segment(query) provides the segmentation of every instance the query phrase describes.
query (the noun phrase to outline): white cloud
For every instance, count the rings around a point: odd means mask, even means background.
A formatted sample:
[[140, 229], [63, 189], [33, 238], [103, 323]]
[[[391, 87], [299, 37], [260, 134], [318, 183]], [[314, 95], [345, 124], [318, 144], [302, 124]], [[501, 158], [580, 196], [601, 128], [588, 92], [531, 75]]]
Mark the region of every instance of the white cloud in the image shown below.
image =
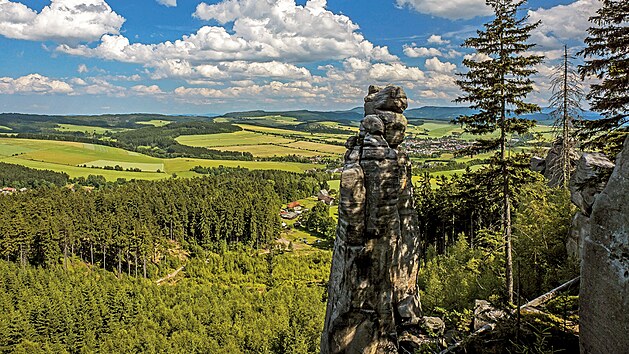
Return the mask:
[[485, 0], [396, 0], [397, 6], [402, 7], [407, 6], [421, 13], [451, 19], [468, 19], [479, 16], [484, 16], [492, 14], [492, 10], [485, 4]]
[[125, 19], [113, 11], [109, 5], [103, 0], [53, 0], [38, 13], [23, 4], [6, 0], [0, 0], [0, 35], [16, 39], [45, 41], [50, 40], [65, 43], [75, 43], [83, 41], [92, 41], [100, 39], [103, 34], [118, 34]]
[[163, 91], [156, 85], [144, 86], [146, 85], [136, 85], [132, 87], [131, 88], [132, 91], [139, 95], [156, 95], [163, 94]]
[[436, 56], [441, 56], [443, 55], [441, 51], [435, 48], [418, 47], [412, 46], [404, 45], [403, 49], [403, 53], [408, 57], [413, 58], [423, 57]]
[[177, 0], [157, 0], [158, 3], [165, 6], [170, 7], [176, 7], [177, 5]]
[[204, 20], [215, 20], [222, 24], [233, 22], [233, 30], [236, 37], [243, 40], [257, 50], [274, 58], [288, 58], [288, 61], [315, 61], [325, 59], [342, 59], [352, 56], [393, 62], [397, 58], [389, 53], [386, 47], [376, 47], [358, 32], [359, 26], [351, 21], [348, 16], [335, 14], [326, 9], [327, 4], [326, 0], [308, 0], [304, 6], [296, 5], [294, 0], [225, 0], [216, 4], [210, 5], [203, 3], [198, 5], [194, 16]]
[[455, 64], [448, 62], [442, 62], [436, 57], [432, 57], [434, 58], [427, 59], [425, 63], [425, 66], [427, 70], [432, 71], [443, 73], [450, 73], [454, 72], [457, 68]]
[[0, 77], [0, 94], [68, 94], [73, 92], [73, 88], [68, 83], [46, 77], [39, 74], [31, 74], [14, 79], [9, 77]]
[[554, 6], [548, 9], [540, 8], [536, 10], [529, 10], [530, 22], [534, 22], [541, 21], [540, 26], [532, 33], [531, 42], [536, 43], [542, 47], [550, 48], [560, 46], [567, 41], [574, 40], [583, 40], [587, 35], [586, 31], [591, 25], [587, 18], [594, 15], [596, 11], [602, 6], [600, 0], [578, 0], [570, 4]]
[[89, 70], [85, 64], [80, 64], [77, 69], [78, 73], [87, 73]]
[[432, 34], [427, 40], [428, 43], [439, 44], [446, 44], [451, 43], [449, 42], [451, 41], [442, 39], [442, 36]]

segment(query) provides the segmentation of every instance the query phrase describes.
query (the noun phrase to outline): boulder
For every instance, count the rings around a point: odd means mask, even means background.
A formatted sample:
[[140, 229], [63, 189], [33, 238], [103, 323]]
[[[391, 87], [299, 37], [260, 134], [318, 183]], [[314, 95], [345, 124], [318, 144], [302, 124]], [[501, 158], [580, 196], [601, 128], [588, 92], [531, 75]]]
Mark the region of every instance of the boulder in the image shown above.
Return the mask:
[[[581, 353], [626, 353], [629, 347], [629, 273], [629, 137], [626, 138], [622, 152], [618, 155], [614, 169], [605, 187], [595, 199], [591, 208], [590, 229], [583, 239], [579, 303], [580, 311], [580, 339]], [[597, 186], [601, 185], [594, 173], [580, 175], [578, 181], [594, 179], [593, 184]], [[601, 159], [597, 159], [604, 168], [609, 168], [611, 163]]]
[[494, 324], [506, 315], [504, 311], [496, 308], [492, 304], [485, 300], [475, 300], [475, 304], [473, 322], [473, 326], [475, 332], [487, 324]]

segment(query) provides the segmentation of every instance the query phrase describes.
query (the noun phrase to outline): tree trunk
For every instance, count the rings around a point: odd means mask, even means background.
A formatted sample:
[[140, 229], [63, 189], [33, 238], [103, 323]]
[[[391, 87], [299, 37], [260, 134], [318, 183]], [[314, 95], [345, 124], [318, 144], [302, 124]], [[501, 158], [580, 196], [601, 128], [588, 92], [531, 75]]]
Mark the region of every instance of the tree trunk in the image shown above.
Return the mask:
[[568, 101], [568, 58], [567, 45], [564, 48], [564, 56], [563, 99], [563, 121], [562, 164], [563, 182], [562, 184], [564, 188], [568, 188], [568, 182], [570, 178], [570, 155], [569, 151], [570, 147], [569, 136], [569, 130]]
[[[508, 302], [513, 304], [513, 268], [512, 259], [511, 236], [511, 207], [510, 202], [509, 179], [507, 166], [506, 149], [506, 99], [504, 89], [506, 80], [504, 72], [501, 72], [501, 102], [500, 123], [501, 139], [500, 137], [501, 159], [501, 172], [503, 180], [503, 213], [502, 218], [503, 234], [505, 245], [505, 277]], [[500, 59], [505, 60], [503, 35], [501, 32], [500, 44], [501, 48]]]
[[93, 266], [94, 262], [94, 258], [93, 247], [93, 243], [90, 243], [90, 257], [91, 263]]
[[143, 275], [145, 279], [147, 277], [146, 266], [146, 255], [143, 255]]

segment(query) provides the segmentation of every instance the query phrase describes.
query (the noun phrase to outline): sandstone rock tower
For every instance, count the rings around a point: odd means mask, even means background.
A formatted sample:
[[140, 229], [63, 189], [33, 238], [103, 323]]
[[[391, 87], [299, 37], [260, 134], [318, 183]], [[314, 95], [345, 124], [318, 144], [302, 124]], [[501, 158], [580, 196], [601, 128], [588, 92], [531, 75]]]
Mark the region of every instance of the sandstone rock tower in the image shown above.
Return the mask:
[[593, 205], [588, 203], [587, 199], [579, 199], [583, 204], [592, 205], [590, 217], [581, 216], [587, 220], [584, 230], [579, 303], [581, 353], [627, 353], [629, 349], [629, 179], [629, 137], [627, 137], [622, 151], [617, 157], [615, 167], [604, 189], [594, 198]]
[[361, 123], [359, 135], [348, 139], [340, 188], [339, 219], [328, 291], [328, 304], [321, 346], [321, 353], [389, 353], [398, 351], [398, 333], [402, 324], [417, 323], [421, 311], [416, 289], [419, 249], [419, 233], [417, 229], [417, 216], [414, 210], [410, 160], [399, 147], [404, 138], [407, 122], [403, 112], [407, 107], [407, 97], [402, 88], [394, 86], [381, 87], [369, 86], [369, 93], [365, 98], [365, 116]]

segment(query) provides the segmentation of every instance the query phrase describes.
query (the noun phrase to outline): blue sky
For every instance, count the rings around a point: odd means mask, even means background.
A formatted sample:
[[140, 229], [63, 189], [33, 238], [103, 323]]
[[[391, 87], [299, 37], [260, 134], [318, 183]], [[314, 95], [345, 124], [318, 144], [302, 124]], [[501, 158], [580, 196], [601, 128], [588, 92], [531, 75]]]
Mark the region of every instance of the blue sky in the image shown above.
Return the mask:
[[[359, 106], [369, 84], [396, 84], [404, 87], [414, 107], [429, 105], [449, 105], [459, 93], [453, 82], [456, 73], [464, 70], [460, 61], [472, 52], [460, 47], [461, 43], [492, 17], [483, 0], [103, 0], [0, 1], [0, 112], [67, 114], [88, 114], [142, 112], [174, 114], [203, 114], [252, 109], [296, 109], [337, 110]], [[565, 44], [576, 50], [581, 46], [588, 24], [587, 20], [600, 6], [598, 0], [529, 0], [521, 12], [543, 22], [530, 39], [548, 59], [540, 66], [532, 101], [545, 105], [549, 94], [549, 75]]]

